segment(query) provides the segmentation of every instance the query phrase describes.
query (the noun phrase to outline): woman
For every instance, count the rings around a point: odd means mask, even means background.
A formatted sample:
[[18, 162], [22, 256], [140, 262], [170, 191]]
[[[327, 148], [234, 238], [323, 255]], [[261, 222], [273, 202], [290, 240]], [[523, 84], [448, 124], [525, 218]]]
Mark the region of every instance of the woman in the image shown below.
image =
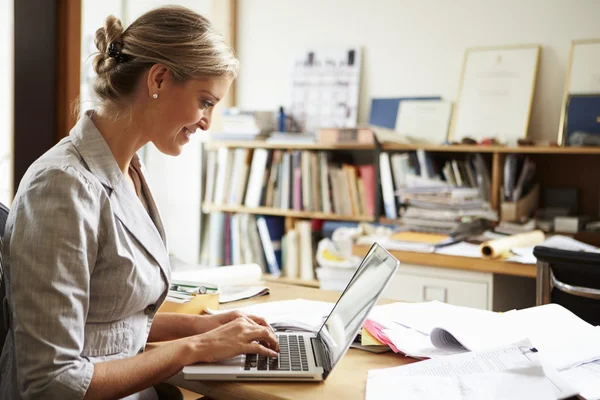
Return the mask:
[[[163, 227], [136, 152], [149, 141], [165, 154], [177, 156], [197, 129], [209, 129], [213, 108], [226, 94], [237, 72], [238, 63], [230, 49], [205, 18], [185, 8], [167, 7], [148, 12], [124, 31], [119, 20], [111, 16], [97, 33], [95, 41], [100, 53], [93, 62], [97, 75], [95, 90], [101, 105], [82, 117], [67, 137], [40, 158], [29, 168], [20, 185], [7, 224], [4, 250], [8, 295], [3, 306], [8, 316], [9, 332], [2, 354], [0, 399], [109, 399], [129, 396], [133, 399], [156, 399], [153, 385], [178, 372], [183, 366], [198, 362], [213, 362], [249, 352], [275, 357], [278, 345], [274, 335], [264, 320], [235, 313], [213, 316], [191, 316], [155, 313], [167, 295], [170, 270]], [[144, 351], [146, 341], [171, 341], [150, 351]]]

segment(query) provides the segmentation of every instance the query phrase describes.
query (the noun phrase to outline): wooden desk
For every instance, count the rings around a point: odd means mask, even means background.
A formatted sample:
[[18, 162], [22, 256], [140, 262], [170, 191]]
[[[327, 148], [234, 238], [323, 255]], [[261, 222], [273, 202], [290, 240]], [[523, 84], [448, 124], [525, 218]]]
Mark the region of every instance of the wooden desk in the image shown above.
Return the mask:
[[[489, 259], [466, 257], [453, 256], [431, 253], [425, 253], [391, 250], [389, 252], [402, 263], [409, 264], [432, 266], [444, 268], [466, 270], [506, 275], [532, 278], [536, 278], [536, 265], [523, 264], [494, 259]], [[370, 246], [354, 246], [353, 251], [355, 255], [363, 257], [369, 250]]]
[[[392, 353], [375, 354], [351, 348], [324, 382], [221, 382], [187, 381], [179, 374], [168, 380], [172, 384], [204, 395], [216, 400], [225, 399], [237, 399], [241, 400], [250, 399], [278, 400], [307, 399], [364, 399], [368, 369], [374, 369], [391, 367], [410, 363], [416, 360]], [[335, 302], [339, 296], [338, 292], [323, 291], [312, 288], [293, 286], [275, 283], [269, 283], [271, 295], [263, 297], [229, 304], [222, 309], [241, 307], [264, 302], [301, 298], [324, 301]]]

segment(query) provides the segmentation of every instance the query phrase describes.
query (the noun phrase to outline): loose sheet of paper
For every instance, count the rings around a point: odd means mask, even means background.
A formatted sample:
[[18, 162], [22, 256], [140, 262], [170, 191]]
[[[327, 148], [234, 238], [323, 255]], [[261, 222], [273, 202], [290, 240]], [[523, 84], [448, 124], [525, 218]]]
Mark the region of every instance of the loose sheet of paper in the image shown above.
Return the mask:
[[562, 372], [560, 374], [563, 379], [567, 381], [580, 392], [578, 393], [587, 400], [600, 400], [600, 360], [597, 361], [580, 365]]
[[432, 399], [436, 398], [453, 399], [564, 399], [577, 393], [550, 368], [545, 372], [535, 351], [533, 352], [530, 341], [523, 341], [516, 344], [484, 352], [472, 352], [434, 359], [399, 367], [369, 371], [366, 394], [366, 400], [388, 399], [393, 392], [393, 398], [412, 399]]
[[333, 303], [300, 299], [279, 301], [256, 304], [238, 309], [248, 314], [260, 316], [266, 319], [268, 323], [276, 329], [281, 330], [298, 330], [315, 332], [319, 330], [325, 319], [331, 311], [334, 305]]

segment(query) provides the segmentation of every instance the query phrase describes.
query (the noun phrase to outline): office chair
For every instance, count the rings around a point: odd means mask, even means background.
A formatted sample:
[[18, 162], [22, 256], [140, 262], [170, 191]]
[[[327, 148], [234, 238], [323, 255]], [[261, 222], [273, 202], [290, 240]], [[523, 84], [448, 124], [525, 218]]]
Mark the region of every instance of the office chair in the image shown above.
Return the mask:
[[0, 354], [3, 347], [7, 333], [7, 328], [4, 322], [4, 308], [5, 286], [4, 273], [2, 265], [2, 243], [5, 229], [6, 221], [8, 216], [9, 210], [6, 206], [0, 203]]
[[600, 325], [600, 253], [593, 253], [577, 251], [572, 251], [538, 246], [533, 249], [537, 262], [536, 305], [551, 303], [560, 304], [584, 320], [593, 325]]

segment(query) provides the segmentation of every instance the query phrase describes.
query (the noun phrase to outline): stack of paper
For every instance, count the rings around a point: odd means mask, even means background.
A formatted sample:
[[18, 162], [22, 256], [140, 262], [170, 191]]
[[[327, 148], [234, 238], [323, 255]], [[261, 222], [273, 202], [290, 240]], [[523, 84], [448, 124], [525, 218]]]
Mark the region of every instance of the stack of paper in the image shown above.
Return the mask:
[[551, 304], [499, 314], [487, 311], [455, 306], [437, 302], [411, 304], [397, 303], [375, 307], [364, 327], [379, 340], [389, 345], [394, 351], [418, 358], [446, 359], [446, 357], [462, 353], [487, 351], [524, 340], [530, 340], [542, 361], [565, 375], [577, 390], [590, 394], [590, 398], [600, 395], [600, 379], [595, 379], [592, 384], [588, 379], [592, 376], [600, 377], [600, 328], [590, 325], [559, 305]]
[[600, 327], [594, 327], [559, 305], [551, 304], [501, 314], [482, 310], [455, 306], [439, 302], [425, 303], [397, 303], [376, 307], [371, 314], [365, 325], [368, 331], [384, 343], [388, 342], [400, 352], [419, 358], [430, 358], [463, 352], [488, 350], [529, 338], [545, 360], [559, 370], [570, 368], [580, 363], [593, 361], [600, 358]]
[[564, 399], [577, 394], [577, 390], [569, 386], [552, 367], [543, 366], [530, 342], [526, 340], [514, 344], [483, 352], [475, 352], [450, 356], [439, 359], [425, 361], [399, 367], [369, 371], [366, 392], [366, 400], [389, 399], [392, 392], [394, 397], [405, 400], [418, 399], [511, 399]]

